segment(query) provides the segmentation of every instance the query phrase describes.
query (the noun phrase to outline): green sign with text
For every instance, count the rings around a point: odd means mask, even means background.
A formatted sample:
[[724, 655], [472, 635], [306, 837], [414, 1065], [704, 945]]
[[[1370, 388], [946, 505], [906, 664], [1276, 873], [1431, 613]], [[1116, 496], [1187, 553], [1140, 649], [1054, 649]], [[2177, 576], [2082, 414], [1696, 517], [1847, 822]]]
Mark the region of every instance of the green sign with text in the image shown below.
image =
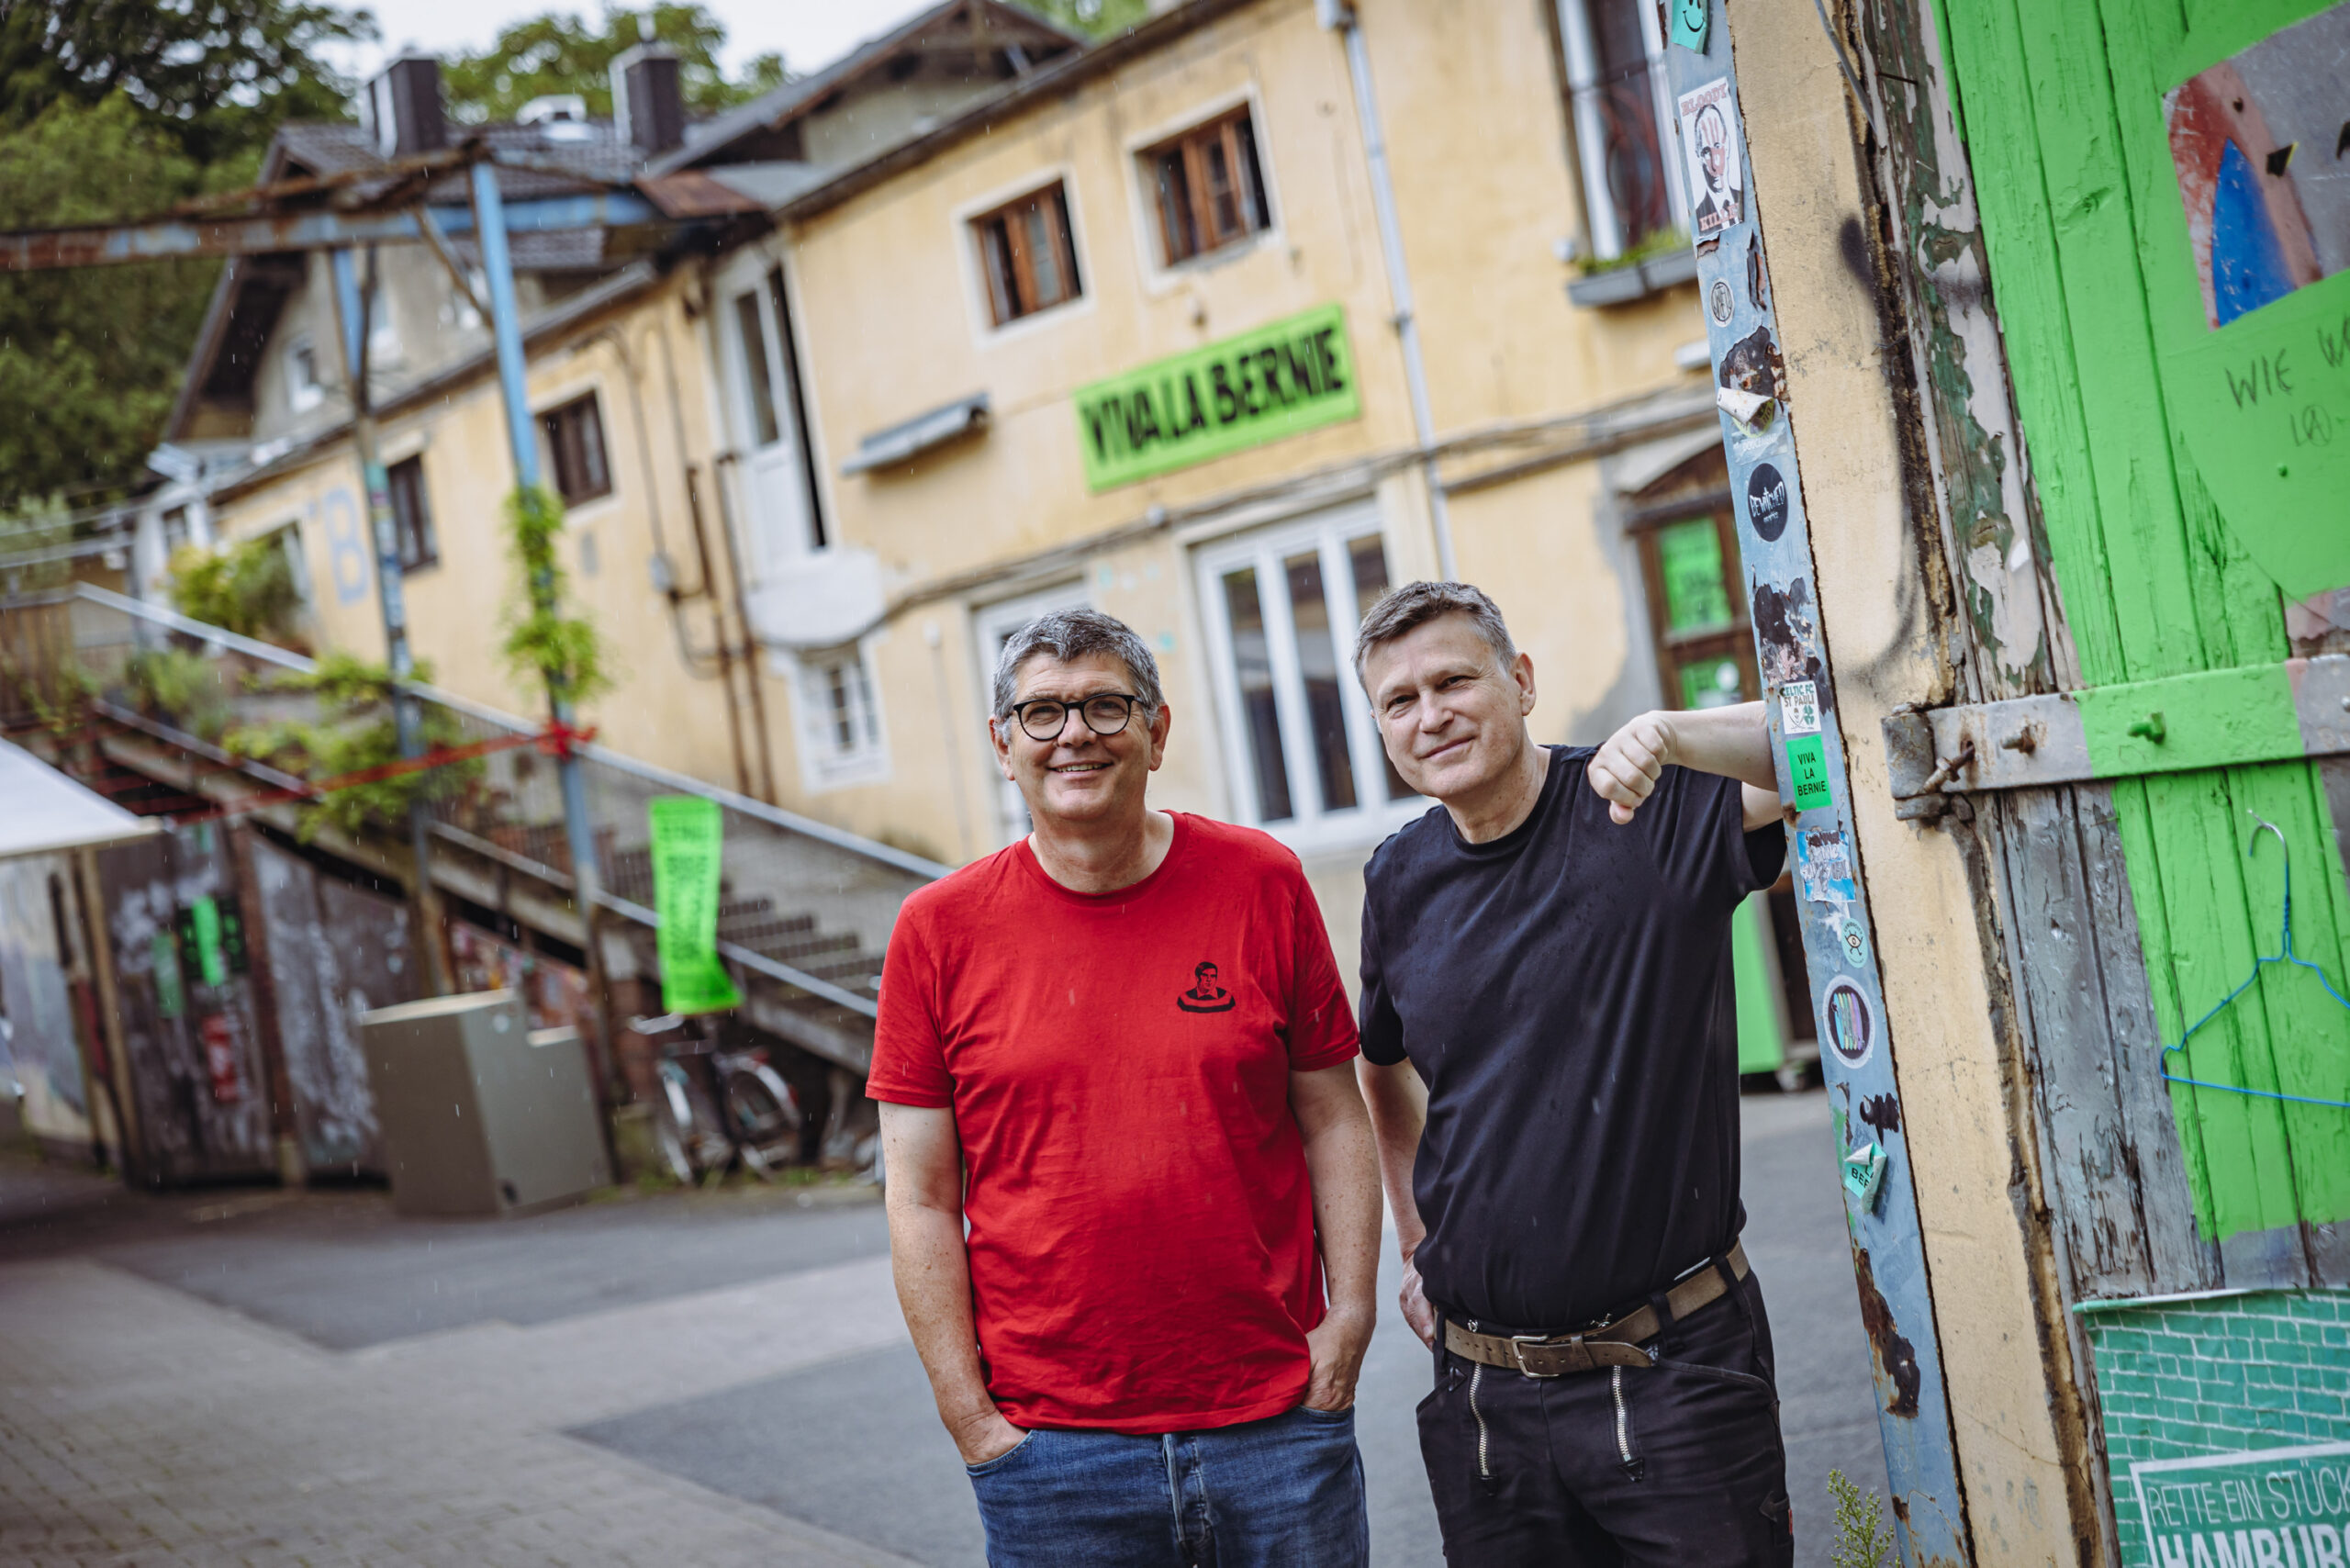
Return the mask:
[[722, 816], [716, 801], [695, 796], [657, 797], [647, 803], [657, 920], [656, 943], [665, 1010], [694, 1014], [739, 1007], [741, 999], [716, 950], [718, 919], [722, 899]]
[[2145, 1561], [2155, 1568], [2328, 1568], [2350, 1560], [2350, 1443], [2335, 1442], [2291, 1448], [2137, 1462], [2131, 1469], [2150, 1550]]
[[1334, 303], [1083, 387], [1074, 397], [1087, 487], [1097, 492], [1181, 468], [1315, 428], [1360, 416], [1358, 378], [1341, 307]]

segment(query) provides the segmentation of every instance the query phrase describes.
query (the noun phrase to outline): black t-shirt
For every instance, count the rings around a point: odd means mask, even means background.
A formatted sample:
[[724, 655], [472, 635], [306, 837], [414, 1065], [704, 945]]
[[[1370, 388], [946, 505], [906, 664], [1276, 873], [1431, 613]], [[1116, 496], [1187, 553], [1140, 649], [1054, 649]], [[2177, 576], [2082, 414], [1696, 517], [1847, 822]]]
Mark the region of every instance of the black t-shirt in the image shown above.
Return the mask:
[[1730, 917], [1745, 895], [1776, 879], [1786, 850], [1779, 823], [1745, 833], [1738, 782], [1672, 766], [1629, 825], [1617, 826], [1584, 776], [1593, 748], [1555, 748], [1535, 812], [1506, 836], [1470, 845], [1439, 805], [1388, 839], [1368, 864], [1362, 937], [1362, 1054], [1382, 1065], [1410, 1058], [1428, 1086], [1428, 1117], [1415, 1171], [1415, 1196], [1428, 1234], [1415, 1258], [1428, 1298], [1453, 1313], [1522, 1332], [1567, 1330], [1641, 1302], [1684, 1270], [1729, 1246], [1742, 1226]]

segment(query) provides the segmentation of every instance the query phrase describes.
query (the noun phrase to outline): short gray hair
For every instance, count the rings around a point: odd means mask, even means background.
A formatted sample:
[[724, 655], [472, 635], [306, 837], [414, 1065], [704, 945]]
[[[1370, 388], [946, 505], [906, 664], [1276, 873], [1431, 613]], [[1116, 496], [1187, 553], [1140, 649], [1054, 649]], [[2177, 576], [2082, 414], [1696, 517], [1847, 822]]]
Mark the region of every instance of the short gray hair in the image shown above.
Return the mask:
[[999, 719], [1011, 716], [1020, 670], [1029, 659], [1039, 655], [1063, 663], [1102, 653], [1113, 654], [1125, 664], [1147, 721], [1154, 720], [1163, 702], [1163, 692], [1155, 659], [1146, 644], [1128, 625], [1113, 617], [1088, 608], [1050, 612], [1023, 624], [1006, 640], [993, 672], [992, 714]]
[[1515, 662], [1517, 652], [1501, 612], [1489, 597], [1475, 587], [1461, 582], [1421, 580], [1400, 586], [1382, 596], [1363, 617], [1356, 640], [1353, 660], [1359, 682], [1363, 682], [1368, 655], [1378, 646], [1401, 638], [1422, 625], [1449, 614], [1465, 615], [1494, 651], [1497, 663], [1505, 668]]

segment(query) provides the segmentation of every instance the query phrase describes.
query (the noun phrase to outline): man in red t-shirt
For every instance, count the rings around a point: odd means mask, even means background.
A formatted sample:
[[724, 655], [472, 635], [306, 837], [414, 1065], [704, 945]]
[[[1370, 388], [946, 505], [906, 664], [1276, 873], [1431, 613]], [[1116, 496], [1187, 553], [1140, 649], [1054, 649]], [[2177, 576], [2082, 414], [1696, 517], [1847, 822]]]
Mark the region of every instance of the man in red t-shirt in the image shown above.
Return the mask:
[[1357, 1031], [1317, 908], [1295, 856], [1264, 834], [1146, 806], [1146, 783], [1163, 757], [1170, 722], [1152, 654], [1127, 626], [1080, 610], [1039, 618], [1013, 635], [995, 671], [991, 731], [1000, 765], [1028, 804], [1032, 834], [909, 898], [890, 946], [867, 1093], [880, 1103], [895, 1275], [901, 1302], [946, 1424], [968, 1462], [995, 1568], [1176, 1568], [1182, 1563], [1354, 1568], [1367, 1562], [1367, 1521], [1350, 1404], [1371, 1327], [1381, 1212], [1374, 1143], [1353, 1073]]

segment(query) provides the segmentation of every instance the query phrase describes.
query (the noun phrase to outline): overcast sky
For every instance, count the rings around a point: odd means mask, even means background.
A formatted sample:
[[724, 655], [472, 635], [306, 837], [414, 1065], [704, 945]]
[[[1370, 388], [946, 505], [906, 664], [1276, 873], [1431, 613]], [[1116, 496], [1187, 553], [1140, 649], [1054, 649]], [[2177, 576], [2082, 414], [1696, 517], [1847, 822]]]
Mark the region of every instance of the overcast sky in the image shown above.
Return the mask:
[[[822, 67], [859, 43], [934, 4], [936, 0], [704, 0], [729, 30], [726, 62], [731, 73], [750, 56], [772, 50], [781, 52], [791, 69], [803, 74]], [[382, 41], [352, 54], [341, 63], [355, 75], [368, 75], [387, 51], [414, 48], [429, 52], [448, 53], [487, 47], [502, 26], [554, 8], [593, 16], [600, 14], [600, 0], [368, 0], [381, 26]]]

